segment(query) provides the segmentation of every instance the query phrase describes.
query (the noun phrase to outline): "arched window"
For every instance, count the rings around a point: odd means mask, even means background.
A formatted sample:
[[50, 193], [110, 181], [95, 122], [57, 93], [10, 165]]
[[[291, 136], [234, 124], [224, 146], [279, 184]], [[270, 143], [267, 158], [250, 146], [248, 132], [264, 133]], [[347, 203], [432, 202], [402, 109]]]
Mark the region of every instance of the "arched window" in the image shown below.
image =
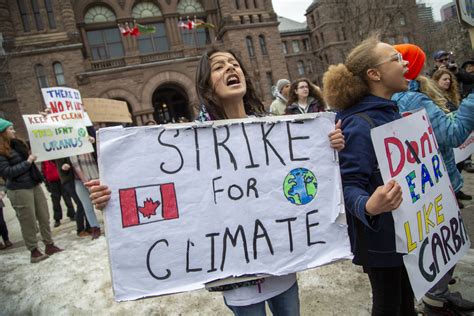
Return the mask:
[[[110, 27], [102, 29], [89, 31], [86, 33], [92, 58], [94, 60], [106, 59], [123, 57], [124, 53], [120, 32], [114, 23], [109, 23]], [[84, 22], [88, 24], [110, 22], [116, 22], [116, 15], [112, 10], [104, 6], [94, 6], [87, 11], [84, 17]]]
[[404, 15], [401, 15], [400, 19], [399, 22], [400, 20], [400, 25], [405, 26], [406, 24], [406, 20]]
[[64, 74], [63, 68], [60, 62], [55, 62], [54, 64], [53, 62], [53, 66], [56, 82], [56, 84], [59, 86], [65, 85], [66, 84]]
[[307, 64], [308, 73], [312, 73], [314, 72], [313, 67], [312, 61], [310, 59], [309, 61], [308, 59]]
[[151, 2], [140, 2], [133, 7], [132, 12], [132, 16], [136, 19], [146, 18], [151, 17], [161, 17], [162, 13], [159, 7], [155, 4]]
[[297, 66], [298, 74], [301, 76], [305, 74], [305, 69], [304, 62], [300, 60], [300, 61], [297, 62]]
[[145, 54], [155, 52], [162, 52], [169, 51], [169, 45], [167, 37], [166, 30], [164, 23], [160, 22], [161, 23], [147, 24], [154, 26], [156, 31], [154, 33], [146, 35], [142, 35], [137, 38], [138, 46], [140, 53]]
[[299, 53], [300, 51], [299, 41], [298, 40], [294, 40], [293, 39], [292, 44], [293, 53]]
[[255, 55], [254, 49], [253, 42], [252, 38], [249, 36], [247, 37], [246, 38], [246, 43], [248, 51], [250, 57], [254, 57]]
[[267, 55], [268, 53], [266, 46], [266, 43], [264, 35], [259, 35], [259, 42], [262, 55]]
[[24, 32], [30, 32], [30, 27], [29, 23], [27, 7], [26, 6], [24, 0], [17, 0], [17, 2], [21, 18], [23, 28]]
[[84, 17], [84, 22], [87, 24], [91, 23], [106, 22], [113, 22], [116, 20], [116, 16], [114, 12], [108, 8], [104, 6], [94, 6], [87, 11]]
[[42, 30], [44, 29], [40, 11], [40, 9], [38, 4], [38, 0], [31, 0], [32, 9], [36, 27], [38, 31]]
[[177, 6], [177, 9], [178, 13], [183, 14], [195, 13], [204, 12], [204, 8], [199, 1], [195, 0], [180, 0], [180, 1]]
[[54, 16], [53, 7], [51, 1], [52, 0], [44, 0], [44, 2], [47, 14], [49, 27], [51, 29], [56, 29], [55, 17]]
[[287, 43], [288, 42], [284, 41], [282, 43], [282, 48], [283, 54], [286, 54], [284, 55], [288, 54], [288, 50]]
[[35, 73], [37, 79], [38, 85], [41, 88], [45, 88], [49, 86], [45, 72], [44, 67], [44, 66], [40, 64], [36, 64], [34, 67]]

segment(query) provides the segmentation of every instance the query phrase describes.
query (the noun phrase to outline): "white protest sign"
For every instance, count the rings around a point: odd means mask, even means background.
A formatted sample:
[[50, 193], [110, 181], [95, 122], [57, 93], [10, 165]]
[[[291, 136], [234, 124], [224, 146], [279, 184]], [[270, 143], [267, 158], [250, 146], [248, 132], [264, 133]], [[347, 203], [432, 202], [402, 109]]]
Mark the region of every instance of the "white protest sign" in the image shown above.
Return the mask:
[[370, 130], [380, 170], [385, 183], [391, 179], [395, 179], [402, 187], [403, 195], [403, 201], [400, 207], [392, 212], [394, 220], [397, 252], [406, 254], [403, 258], [415, 296], [419, 300], [459, 260], [470, 247], [470, 242], [464, 226], [444, 162], [438, 150], [438, 145], [427, 114], [424, 109], [406, 117]]
[[458, 163], [463, 161], [471, 156], [474, 152], [474, 132], [472, 132], [465, 142], [460, 146], [458, 148], [454, 148], [455, 162]]
[[112, 196], [105, 211], [108, 247], [115, 298], [120, 301], [192, 290], [203, 288], [205, 283], [226, 277], [254, 274], [284, 275], [351, 257], [350, 247], [345, 219], [339, 168], [336, 153], [330, 147], [327, 134], [334, 129], [334, 113], [200, 123], [124, 128], [116, 127], [99, 130], [99, 167], [101, 181], [110, 187]]
[[68, 114], [51, 114], [46, 116], [38, 115], [23, 115], [23, 119], [27, 128], [31, 147], [32, 153], [38, 157], [37, 162], [88, 153], [94, 151], [92, 144], [88, 141], [88, 134], [81, 116], [76, 119], [69, 119]]
[[60, 114], [70, 119], [74, 118], [77, 119], [80, 115], [83, 119], [83, 106], [81, 96], [79, 91], [75, 89], [64, 87], [51, 87], [47, 88], [43, 88], [41, 89], [44, 101], [48, 109], [50, 109], [52, 114]]

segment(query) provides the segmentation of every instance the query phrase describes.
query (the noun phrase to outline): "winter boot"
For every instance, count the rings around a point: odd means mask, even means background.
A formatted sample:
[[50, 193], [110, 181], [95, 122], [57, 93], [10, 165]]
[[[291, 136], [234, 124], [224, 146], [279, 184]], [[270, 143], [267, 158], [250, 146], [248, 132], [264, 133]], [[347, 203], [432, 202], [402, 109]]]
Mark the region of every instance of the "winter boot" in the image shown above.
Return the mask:
[[46, 259], [49, 257], [47, 254], [43, 254], [37, 249], [39, 248], [33, 248], [35, 249], [31, 250], [31, 263], [36, 263]]
[[101, 234], [100, 227], [91, 227], [91, 230], [92, 240], [99, 238]]
[[47, 244], [45, 248], [45, 253], [48, 255], [52, 255], [59, 252], [63, 251], [63, 249], [61, 249], [55, 246], [54, 243], [50, 243], [52, 244]]

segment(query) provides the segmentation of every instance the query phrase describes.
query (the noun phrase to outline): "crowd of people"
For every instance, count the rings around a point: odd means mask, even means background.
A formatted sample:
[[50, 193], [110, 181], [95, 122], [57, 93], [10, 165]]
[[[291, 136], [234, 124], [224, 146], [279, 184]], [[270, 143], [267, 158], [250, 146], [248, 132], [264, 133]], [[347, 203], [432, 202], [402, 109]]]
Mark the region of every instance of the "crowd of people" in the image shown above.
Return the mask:
[[[0, 250], [6, 249], [14, 245], [9, 239], [8, 230], [3, 214], [3, 196], [7, 193], [20, 225], [21, 233], [26, 247], [30, 252], [30, 263], [36, 263], [46, 259], [50, 256], [63, 250], [55, 245], [52, 239], [50, 220], [50, 213], [45, 194], [40, 185], [44, 183], [51, 196], [53, 211], [54, 227], [60, 226], [63, 215], [61, 203], [61, 197], [67, 207], [67, 217], [76, 223], [78, 237], [84, 237], [91, 236], [93, 240], [99, 238], [101, 234], [100, 227], [88, 191], [83, 184], [92, 179], [98, 178], [98, 169], [95, 153], [84, 154], [48, 161], [42, 161], [39, 168], [36, 163], [37, 157], [31, 153], [28, 144], [17, 137], [12, 122], [0, 117], [0, 177], [5, 181], [0, 187], [0, 232], [4, 242], [0, 244]], [[41, 236], [41, 240], [45, 246], [44, 253], [40, 249], [38, 244], [37, 231]], [[88, 128], [89, 134], [95, 136], [94, 128]], [[95, 142], [95, 137], [89, 136], [90, 142]], [[42, 112], [43, 115], [49, 115], [49, 112]], [[76, 206], [76, 211], [72, 202], [73, 200]]]
[[[338, 114], [333, 132], [328, 135], [331, 147], [338, 150], [349, 235], [355, 264], [363, 267], [372, 287], [372, 315], [416, 315], [414, 296], [403, 261], [403, 255], [396, 252], [394, 225], [392, 213], [402, 202], [402, 188], [396, 181], [383, 182], [370, 135], [370, 129], [401, 118], [403, 113], [423, 108], [427, 111], [443, 157], [449, 177], [459, 203], [472, 197], [462, 191], [463, 181], [460, 170], [473, 171], [470, 160], [456, 166], [453, 151], [467, 139], [474, 127], [474, 96], [471, 92], [474, 82], [474, 61], [467, 61], [459, 68], [448, 51], [439, 51], [434, 54], [435, 69], [427, 75], [422, 72], [427, 58], [422, 49], [413, 44], [391, 45], [383, 42], [374, 34], [351, 51], [344, 63], [330, 66], [323, 78], [323, 90], [306, 78], [301, 78], [291, 82], [287, 79], [280, 79], [273, 88], [275, 100], [266, 111], [243, 64], [234, 52], [221, 49], [212, 49], [205, 52], [199, 61], [196, 74], [196, 89], [200, 102], [199, 121], [245, 118], [255, 116], [294, 114], [334, 111]], [[31, 262], [37, 262], [61, 250], [53, 244], [49, 222], [49, 213], [44, 194], [39, 185], [44, 176], [53, 201], [55, 227], [62, 221], [61, 196], [68, 207], [67, 216], [76, 222], [78, 236], [91, 234], [93, 239], [101, 235], [93, 206], [103, 211], [111, 197], [110, 189], [98, 180], [96, 157], [92, 153], [42, 163], [43, 176], [35, 164], [36, 157], [29, 152], [26, 144], [16, 139], [11, 122], [0, 118], [0, 175], [6, 179], [6, 189], [19, 220], [24, 241], [31, 254]], [[284, 276], [272, 276], [234, 284], [223, 290], [224, 304], [236, 315], [265, 315], [266, 303], [274, 315], [299, 315], [300, 307], [296, 273]], [[426, 308], [435, 313], [474, 311], [474, 303], [462, 298], [461, 294], [449, 292], [449, 286], [453, 281], [454, 267], [422, 298]], [[37, 223], [46, 248], [44, 256], [38, 249], [36, 234]], [[0, 215], [0, 226], [4, 243], [0, 247], [9, 247], [10, 243]], [[71, 198], [77, 206], [74, 210]]]

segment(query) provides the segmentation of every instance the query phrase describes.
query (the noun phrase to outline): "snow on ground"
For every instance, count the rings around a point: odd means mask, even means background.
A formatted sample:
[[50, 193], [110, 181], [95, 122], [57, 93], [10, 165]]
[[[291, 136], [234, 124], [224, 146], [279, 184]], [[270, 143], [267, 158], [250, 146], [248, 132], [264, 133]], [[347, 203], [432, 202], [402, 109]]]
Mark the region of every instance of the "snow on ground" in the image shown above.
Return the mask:
[[[210, 293], [204, 290], [120, 303], [114, 302], [108, 260], [106, 239], [103, 235], [97, 240], [92, 240], [88, 237], [76, 237], [75, 223], [66, 218], [58, 228], [52, 228], [55, 243], [65, 250], [37, 264], [31, 264], [29, 253], [24, 246], [20, 233], [18, 222], [7, 198], [4, 212], [14, 247], [0, 252], [0, 315], [82, 315], [86, 314], [111, 315], [127, 315], [132, 313], [136, 315], [232, 315], [225, 306], [220, 293]], [[371, 298], [369, 282], [365, 274], [348, 260], [304, 272], [298, 274], [302, 315], [369, 315]], [[458, 265], [456, 272], [458, 281], [453, 289], [460, 288], [464, 296], [474, 301], [474, 249]], [[98, 216], [102, 222], [102, 217], [98, 212]], [[45, 247], [40, 243], [40, 249]]]

